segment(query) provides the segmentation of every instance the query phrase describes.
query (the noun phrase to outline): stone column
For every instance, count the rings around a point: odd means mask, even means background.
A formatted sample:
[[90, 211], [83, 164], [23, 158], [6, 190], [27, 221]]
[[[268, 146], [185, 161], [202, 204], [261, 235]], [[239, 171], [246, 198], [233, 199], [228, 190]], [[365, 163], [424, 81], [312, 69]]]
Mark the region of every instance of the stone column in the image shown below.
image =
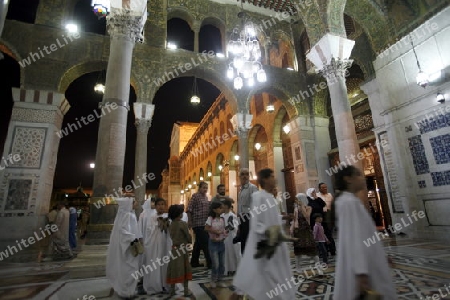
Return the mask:
[[314, 136], [316, 160], [317, 169], [318, 175], [318, 181], [326, 183], [330, 192], [333, 188], [331, 177], [327, 172], [330, 167], [330, 165], [328, 157], [328, 153], [331, 148], [331, 144], [329, 130], [329, 121], [328, 117], [323, 117], [315, 116], [312, 121], [312, 126], [314, 130]]
[[147, 138], [149, 129], [151, 126], [155, 105], [138, 102], [134, 103], [135, 123], [137, 130], [135, 157], [135, 172], [134, 181], [136, 185], [134, 189], [135, 199], [142, 205], [145, 200], [146, 187], [146, 183], [154, 177], [150, 178], [151, 174], [147, 174]]
[[95, 166], [93, 189], [93, 197], [91, 198], [90, 223], [88, 227], [89, 244], [109, 243], [109, 237], [117, 210], [117, 205], [109, 205], [114, 203], [114, 198], [120, 195], [122, 187], [126, 139], [127, 116], [129, 107], [130, 78], [132, 57], [135, 41], [140, 38], [146, 16], [139, 16], [127, 9], [114, 9], [107, 18], [107, 29], [110, 36], [110, 52], [106, 74], [105, 93], [100, 107], [110, 107], [115, 108], [100, 119]]
[[99, 105], [102, 107], [110, 104], [117, 108], [116, 109], [102, 117], [100, 121], [94, 178], [93, 191], [93, 197], [100, 197], [112, 194], [122, 187], [125, 151], [127, 118], [130, 87], [130, 81], [132, 54], [135, 42], [140, 35], [143, 25], [140, 17], [135, 16], [126, 13], [122, 14], [115, 14], [108, 17], [107, 29], [111, 37], [110, 53], [106, 75], [105, 92], [102, 103]]
[[194, 52], [198, 53], [199, 51], [199, 36], [200, 26], [201, 26], [200, 22], [196, 21], [194, 21], [192, 28], [192, 29], [194, 32]]
[[[17, 241], [26, 240], [37, 232], [41, 236], [39, 228], [44, 228], [46, 221], [46, 215], [49, 211], [57, 156], [60, 138], [78, 129], [79, 124], [70, 124], [61, 132], [63, 117], [70, 107], [63, 94], [50, 91], [28, 90], [12, 88], [14, 103], [2, 157], [0, 161], [0, 225], [4, 234], [0, 236], [0, 249], [4, 249], [8, 245], [15, 246]], [[43, 245], [35, 240], [34, 246], [39, 246], [44, 249]]]
[[[5, 22], [8, 9], [9, 1], [7, 0], [5, 1], [2, 2], [4, 3], [0, 3], [0, 37], [2, 34], [3, 29], [4, 25], [4, 21]], [[0, 51], [0, 59], [1, 61], [4, 57], [2, 53]]]
[[317, 147], [314, 137], [314, 130], [312, 126], [310, 116], [299, 116], [289, 122], [290, 130], [289, 135], [290, 135], [294, 166], [294, 175], [296, 187], [296, 191], [304, 193], [308, 188], [317, 186], [318, 182], [318, 175], [316, 159], [317, 153], [316, 151]]
[[336, 125], [336, 135], [338, 144], [340, 161], [350, 164], [362, 169], [362, 161], [355, 158], [360, 150], [356, 134], [355, 127], [350, 104], [347, 94], [347, 89], [345, 80], [347, 69], [351, 66], [352, 62], [349, 58], [355, 42], [339, 36], [332, 35], [328, 33], [314, 46], [311, 48], [310, 53], [307, 54], [307, 58], [316, 66], [318, 72], [326, 78], [330, 94], [333, 117]]
[[238, 137], [239, 153], [239, 164], [240, 168], [249, 168], [249, 155], [248, 138], [248, 134], [250, 129], [253, 116], [251, 114], [241, 113], [237, 113], [232, 117], [231, 121], [235, 132]]
[[282, 171], [284, 168], [283, 152], [281, 142], [279, 143], [274, 144], [273, 153], [273, 167], [277, 181], [278, 190], [284, 192], [286, 189], [284, 172]]

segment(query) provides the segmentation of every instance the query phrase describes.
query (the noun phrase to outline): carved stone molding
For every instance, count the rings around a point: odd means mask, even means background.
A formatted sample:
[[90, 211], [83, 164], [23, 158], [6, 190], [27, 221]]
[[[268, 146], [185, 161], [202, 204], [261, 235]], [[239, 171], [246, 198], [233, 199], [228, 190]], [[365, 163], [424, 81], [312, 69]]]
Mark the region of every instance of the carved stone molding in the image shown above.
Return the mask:
[[123, 9], [117, 12], [112, 11], [107, 18], [107, 30], [111, 38], [124, 38], [134, 43], [135, 42], [143, 39], [143, 29], [145, 22], [145, 16], [139, 16], [134, 14], [129, 10]]
[[332, 58], [329, 64], [325, 65], [324, 66], [321, 70], [319, 70], [320, 74], [326, 78], [328, 80], [334, 80], [338, 78], [345, 78], [346, 72], [349, 67], [351, 67], [353, 60], [349, 59], [338, 59]]
[[143, 133], [147, 133], [151, 125], [152, 120], [141, 119], [137, 119], [136, 121], [135, 119], [135, 125], [137, 129], [138, 132]]
[[31, 109], [15, 107], [12, 112], [11, 120], [24, 122], [39, 123], [54, 124], [60, 129], [62, 122], [62, 116], [55, 111], [49, 110], [45, 110]]

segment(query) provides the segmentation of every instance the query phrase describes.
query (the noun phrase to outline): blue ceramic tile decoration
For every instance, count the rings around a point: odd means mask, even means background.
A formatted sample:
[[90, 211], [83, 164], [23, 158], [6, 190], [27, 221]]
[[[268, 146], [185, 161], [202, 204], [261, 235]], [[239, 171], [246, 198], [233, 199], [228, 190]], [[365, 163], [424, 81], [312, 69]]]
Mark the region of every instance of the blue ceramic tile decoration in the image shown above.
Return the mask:
[[429, 173], [429, 166], [426, 155], [424, 146], [420, 135], [416, 136], [415, 136], [408, 139], [409, 143], [409, 146], [412, 157], [415, 170], [417, 175], [419, 175]]
[[431, 175], [433, 183], [433, 186], [437, 186], [450, 185], [450, 170], [446, 171], [440, 172], [432, 172]]
[[435, 112], [434, 114], [426, 114], [424, 119], [421, 120], [416, 122], [415, 124], [419, 129], [421, 134], [433, 131], [441, 128], [450, 127], [450, 112], [440, 113]]
[[418, 181], [419, 188], [421, 189], [426, 188], [426, 181], [424, 180], [420, 180], [422, 181]]
[[430, 141], [433, 152], [433, 154], [437, 164], [445, 164], [450, 162], [450, 134], [445, 134], [447, 135], [443, 135], [432, 138], [430, 138]]

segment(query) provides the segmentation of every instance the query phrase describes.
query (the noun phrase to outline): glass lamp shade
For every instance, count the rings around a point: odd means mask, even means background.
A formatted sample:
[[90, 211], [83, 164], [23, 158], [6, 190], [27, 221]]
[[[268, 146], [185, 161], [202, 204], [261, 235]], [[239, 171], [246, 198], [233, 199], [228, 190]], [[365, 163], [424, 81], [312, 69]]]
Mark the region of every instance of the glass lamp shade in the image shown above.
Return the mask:
[[190, 100], [191, 103], [194, 104], [198, 104], [200, 103], [200, 99], [197, 95], [193, 95]]
[[275, 109], [274, 105], [270, 104], [266, 106], [266, 111], [270, 113], [275, 111]]
[[420, 70], [416, 78], [417, 84], [423, 88], [424, 88], [428, 85], [429, 81], [428, 75]]
[[237, 76], [234, 80], [234, 88], [238, 90], [240, 90], [243, 86], [243, 82], [242, 78], [238, 76], [238, 78]]
[[265, 71], [262, 69], [260, 69], [257, 73], [257, 78], [258, 82], [266, 82], [267, 78]]
[[234, 77], [234, 71], [233, 67], [230, 66], [227, 71], [227, 76], [229, 79], [233, 79]]
[[103, 84], [99, 83], [94, 86], [94, 91], [100, 94], [104, 94], [105, 90], [105, 86]]
[[235, 56], [233, 60], [233, 64], [236, 69], [239, 70], [243, 67], [244, 63], [244, 61], [243, 57], [239, 56]]

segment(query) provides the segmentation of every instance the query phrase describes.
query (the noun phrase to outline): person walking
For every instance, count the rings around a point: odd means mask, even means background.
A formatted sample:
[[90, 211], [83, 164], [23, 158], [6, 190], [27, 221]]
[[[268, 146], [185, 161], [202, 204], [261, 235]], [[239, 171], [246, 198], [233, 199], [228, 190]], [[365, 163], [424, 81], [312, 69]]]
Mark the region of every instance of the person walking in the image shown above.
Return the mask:
[[258, 191], [258, 188], [253, 184], [249, 182], [249, 169], [245, 168], [242, 168], [239, 174], [240, 184], [240, 191], [238, 197], [238, 217], [240, 220], [237, 237], [232, 242], [241, 242], [241, 253], [244, 253], [246, 243], [249, 232], [250, 220], [251, 216], [250, 211], [252, 203], [251, 197], [253, 193]]
[[211, 259], [209, 253], [208, 247], [209, 239], [208, 235], [204, 228], [205, 223], [208, 217], [210, 203], [206, 194], [208, 189], [208, 184], [203, 181], [199, 183], [199, 187], [198, 192], [193, 194], [191, 199], [188, 205], [188, 225], [193, 231], [195, 236], [195, 240], [191, 260], [191, 267], [199, 267], [204, 266], [199, 263], [200, 251], [202, 251], [205, 257], [206, 263], [208, 268], [211, 268]]
[[326, 205], [323, 209], [323, 220], [322, 225], [326, 236], [329, 241], [327, 244], [327, 250], [332, 256], [336, 255], [336, 248], [334, 239], [333, 234], [334, 228], [329, 215], [331, 212], [332, 205], [335, 198], [328, 192], [328, 188], [325, 183], [321, 182], [318, 186], [319, 191], [316, 196], [323, 199]]
[[363, 299], [359, 297], [369, 290], [373, 290], [381, 295], [382, 299], [387, 300], [393, 300], [397, 299], [396, 290], [393, 283], [393, 279], [388, 264], [388, 260], [381, 241], [367, 247], [364, 242], [378, 232], [371, 217], [357, 195], [365, 189], [366, 183], [364, 175], [360, 170], [353, 166], [349, 165], [339, 171], [335, 175], [335, 188], [342, 192], [336, 197], [335, 204], [338, 232], [338, 247], [336, 267], [334, 300]]

